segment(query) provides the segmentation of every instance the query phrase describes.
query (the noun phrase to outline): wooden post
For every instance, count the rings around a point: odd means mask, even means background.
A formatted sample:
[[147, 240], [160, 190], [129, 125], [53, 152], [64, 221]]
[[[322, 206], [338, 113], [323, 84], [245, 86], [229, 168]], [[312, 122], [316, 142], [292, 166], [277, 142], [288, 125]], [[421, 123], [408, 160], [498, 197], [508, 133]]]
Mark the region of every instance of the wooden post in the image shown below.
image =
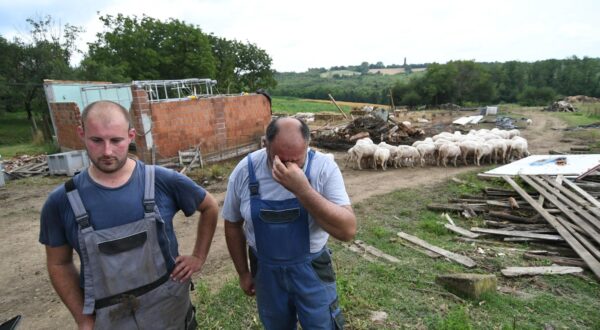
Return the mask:
[[331, 94], [328, 94], [329, 97], [333, 103], [337, 108], [343, 115], [345, 119], [348, 119], [347, 115], [345, 113], [338, 105]]

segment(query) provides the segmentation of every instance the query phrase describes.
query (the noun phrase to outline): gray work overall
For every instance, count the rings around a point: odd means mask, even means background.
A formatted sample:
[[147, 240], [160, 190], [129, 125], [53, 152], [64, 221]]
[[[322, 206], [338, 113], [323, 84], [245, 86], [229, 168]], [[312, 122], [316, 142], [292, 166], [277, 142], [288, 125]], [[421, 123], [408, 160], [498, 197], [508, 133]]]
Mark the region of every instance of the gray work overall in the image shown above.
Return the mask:
[[[79, 194], [72, 180], [65, 184], [68, 199], [79, 227], [78, 238], [81, 254], [84, 283], [84, 303], [83, 314], [89, 315], [95, 313], [95, 329], [195, 329], [195, 314], [189, 298], [190, 280], [181, 283], [170, 280], [164, 256], [158, 241], [158, 230], [164, 231], [165, 225], [154, 202], [154, 167], [145, 165], [144, 218], [131, 223], [100, 230], [94, 230]], [[168, 258], [174, 258], [167, 252]]]

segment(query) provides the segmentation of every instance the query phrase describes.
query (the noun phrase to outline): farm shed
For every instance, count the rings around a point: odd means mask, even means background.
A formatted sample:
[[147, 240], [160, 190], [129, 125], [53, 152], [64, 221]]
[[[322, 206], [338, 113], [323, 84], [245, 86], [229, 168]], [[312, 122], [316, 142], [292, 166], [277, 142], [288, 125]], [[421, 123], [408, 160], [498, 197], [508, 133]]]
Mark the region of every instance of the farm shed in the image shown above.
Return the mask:
[[77, 135], [76, 128], [80, 123], [82, 110], [89, 104], [98, 100], [109, 100], [117, 102], [129, 110], [137, 135], [135, 139], [135, 152], [140, 159], [150, 163], [160, 160], [177, 156], [178, 151], [198, 147], [204, 156], [217, 155], [212, 159], [223, 159], [257, 149], [262, 135], [271, 118], [271, 107], [270, 100], [261, 94], [212, 95], [212, 87], [217, 81], [206, 79], [187, 79], [183, 80], [135, 81], [130, 84], [113, 84], [105, 82], [85, 82], [45, 80], [44, 87], [57, 143], [63, 151], [81, 149], [85, 148]]

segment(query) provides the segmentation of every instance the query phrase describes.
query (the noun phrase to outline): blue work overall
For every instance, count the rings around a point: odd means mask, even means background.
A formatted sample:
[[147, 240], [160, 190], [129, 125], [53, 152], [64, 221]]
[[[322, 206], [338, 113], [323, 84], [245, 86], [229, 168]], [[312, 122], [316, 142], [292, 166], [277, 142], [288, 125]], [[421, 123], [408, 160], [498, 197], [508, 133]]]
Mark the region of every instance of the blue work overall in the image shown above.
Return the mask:
[[[253, 271], [259, 315], [265, 329], [296, 329], [298, 319], [303, 329], [343, 329], [343, 320], [341, 311], [338, 305], [335, 280], [329, 252], [326, 247], [316, 253], [310, 253], [310, 240], [308, 218], [308, 213], [296, 198], [281, 200], [264, 200], [260, 198], [259, 186], [250, 156], [248, 156], [249, 184], [252, 221], [254, 228], [256, 248], [250, 250], [251, 259], [257, 261]], [[310, 150], [305, 175], [309, 178], [314, 151]]]

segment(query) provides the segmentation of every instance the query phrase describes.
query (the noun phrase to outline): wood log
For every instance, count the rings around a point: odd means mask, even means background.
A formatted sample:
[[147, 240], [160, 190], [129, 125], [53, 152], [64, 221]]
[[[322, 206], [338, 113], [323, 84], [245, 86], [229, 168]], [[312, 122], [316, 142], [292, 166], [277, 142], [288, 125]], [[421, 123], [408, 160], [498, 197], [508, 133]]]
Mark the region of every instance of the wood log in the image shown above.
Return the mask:
[[550, 261], [556, 264], [564, 266], [569, 266], [580, 267], [585, 269], [589, 269], [583, 260], [579, 258], [572, 258], [556, 256], [546, 255], [541, 255], [529, 253], [524, 253], [523, 255], [524, 259], [533, 260], [543, 260]]

